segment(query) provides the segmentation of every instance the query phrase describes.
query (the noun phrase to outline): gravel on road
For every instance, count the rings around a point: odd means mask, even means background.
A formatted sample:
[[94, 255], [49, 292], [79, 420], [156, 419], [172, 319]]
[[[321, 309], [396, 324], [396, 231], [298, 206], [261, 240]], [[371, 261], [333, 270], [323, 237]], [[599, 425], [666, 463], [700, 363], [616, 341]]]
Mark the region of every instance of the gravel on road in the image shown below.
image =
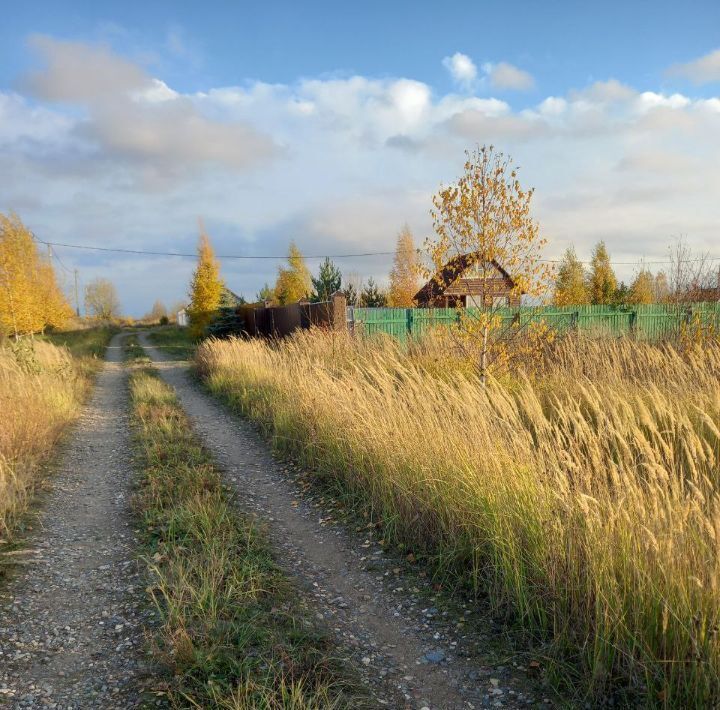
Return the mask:
[[550, 707], [552, 702], [506, 642], [504, 656], [499, 658], [495, 648], [503, 632], [490, 618], [479, 618], [471, 603], [451, 612], [427, 603], [427, 598], [418, 587], [418, 579], [405, 578], [396, 558], [386, 555], [371, 533], [360, 534], [333, 520], [333, 516], [292, 477], [292, 467], [273, 456], [267, 443], [251, 423], [231, 415], [193, 380], [186, 362], [169, 360], [142, 335], [141, 343], [158, 368], [163, 379], [175, 388], [181, 403], [201, 437], [225, 473], [227, 483], [237, 491], [240, 503], [266, 525], [281, 566], [296, 579], [298, 584], [314, 601], [316, 613], [333, 633], [345, 658], [357, 668], [380, 707], [436, 710], [494, 707]]
[[127, 408], [127, 375], [121, 363], [121, 335], [116, 335], [108, 346], [106, 363], [96, 382], [94, 393], [77, 425], [60, 448], [58, 465], [48, 492], [39, 496], [37, 517], [27, 540], [24, 564], [10, 574], [0, 591], [0, 704], [16, 708], [131, 708], [163, 702], [150, 693], [158, 675], [145, 655], [145, 625], [152, 623], [154, 613], [146, 602], [144, 573], [134, 556], [136, 547], [130, 508], [132, 473]]

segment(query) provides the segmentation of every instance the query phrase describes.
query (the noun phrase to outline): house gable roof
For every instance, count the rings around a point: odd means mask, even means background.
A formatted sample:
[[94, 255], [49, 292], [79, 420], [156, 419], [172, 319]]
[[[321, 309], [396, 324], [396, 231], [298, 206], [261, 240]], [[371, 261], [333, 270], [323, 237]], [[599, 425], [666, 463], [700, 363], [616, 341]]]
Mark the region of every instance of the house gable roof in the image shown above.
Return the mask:
[[[457, 255], [451, 259], [416, 293], [414, 300], [418, 303], [428, 303], [439, 297], [470, 268], [479, 261], [479, 252], [470, 253]], [[489, 262], [498, 272], [501, 276], [514, 286], [514, 282], [508, 273], [494, 258]]]

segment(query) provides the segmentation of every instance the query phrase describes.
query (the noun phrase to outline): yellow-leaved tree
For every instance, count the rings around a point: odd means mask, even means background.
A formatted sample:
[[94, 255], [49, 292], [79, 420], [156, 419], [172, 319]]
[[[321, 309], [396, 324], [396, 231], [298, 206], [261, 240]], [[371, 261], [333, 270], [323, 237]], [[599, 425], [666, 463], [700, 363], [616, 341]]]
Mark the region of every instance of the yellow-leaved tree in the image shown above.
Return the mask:
[[574, 248], [568, 247], [558, 268], [554, 297], [555, 304], [560, 306], [589, 304], [589, 296], [586, 284], [586, 275], [582, 264], [577, 258]]
[[406, 223], [398, 235], [393, 267], [390, 274], [389, 305], [396, 307], [412, 307], [414, 297], [418, 290], [418, 275], [419, 261], [412, 234]]
[[40, 256], [31, 232], [25, 226], [17, 215], [6, 216], [0, 213], [0, 332], [19, 338], [23, 335], [41, 332], [48, 326], [61, 327], [73, 313], [58, 284], [50, 260]]
[[470, 354], [477, 357], [477, 364], [483, 383], [491, 370], [507, 366], [518, 358], [527, 359], [539, 352], [551, 333], [543, 324], [527, 325], [518, 318], [504, 319], [502, 309], [506, 304], [496, 297], [495, 286], [499, 273], [506, 272], [512, 283], [508, 296], [514, 300], [523, 295], [537, 301], [546, 296], [553, 277], [553, 269], [541, 259], [546, 242], [531, 214], [532, 189], [524, 190], [517, 177], [517, 169], [509, 158], [489, 145], [467, 151], [463, 174], [455, 184], [442, 188], [433, 198], [434, 209], [430, 211], [436, 236], [425, 243], [434, 269], [428, 272], [435, 282], [447, 286], [470, 271], [479, 291], [473, 298], [480, 308], [458, 308], [460, 325], [457, 331], [462, 342], [470, 346]]
[[58, 283], [49, 257], [43, 256], [39, 260], [36, 270], [36, 278], [38, 301], [37, 306], [39, 310], [38, 317], [43, 324], [43, 328], [62, 328], [75, 313]]
[[220, 307], [223, 285], [220, 275], [220, 268], [206, 232], [202, 231], [200, 236], [198, 248], [198, 263], [191, 282], [190, 297], [190, 302], [187, 310], [190, 318], [190, 330], [193, 337], [201, 337], [206, 331]]
[[629, 302], [633, 304], [652, 304], [655, 300], [655, 279], [652, 273], [647, 268], [641, 268], [630, 287]]
[[287, 266], [281, 266], [278, 270], [278, 275], [274, 290], [275, 300], [282, 305], [296, 302], [309, 297], [312, 289], [312, 276], [301, 253], [293, 241], [290, 245], [287, 260]]
[[610, 304], [614, 301], [617, 288], [617, 280], [611, 264], [609, 254], [604, 242], [600, 241], [596, 245], [593, 251], [590, 268], [590, 272], [588, 280], [588, 288], [591, 300], [593, 304], [598, 305]]

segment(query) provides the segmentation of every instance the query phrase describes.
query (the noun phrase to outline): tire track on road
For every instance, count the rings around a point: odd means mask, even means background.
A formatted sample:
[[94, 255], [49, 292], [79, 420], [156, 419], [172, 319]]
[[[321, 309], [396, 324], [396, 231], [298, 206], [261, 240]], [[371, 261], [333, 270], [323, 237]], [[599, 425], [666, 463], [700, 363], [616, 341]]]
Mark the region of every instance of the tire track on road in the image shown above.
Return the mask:
[[[266, 522], [281, 565], [315, 598], [316, 606], [351, 661], [356, 662], [381, 705], [400, 708], [452, 710], [462, 708], [497, 707], [527, 707], [536, 703], [527, 678], [510, 667], [488, 668], [467, 657], [473, 641], [461, 635], [453, 638], [446, 633], [447, 625], [428, 623], [428, 610], [419, 609], [407, 595], [388, 594], [385, 573], [375, 571], [383, 566], [382, 554], [367, 549], [362, 540], [355, 540], [338, 526], [326, 526], [318, 517], [318, 511], [307, 503], [252, 426], [232, 416], [191, 380], [187, 363], [169, 360], [141, 334], [140, 341], [165, 381], [174, 387], [181, 403], [206, 445], [224, 470], [229, 483], [238, 491], [242, 504]], [[439, 614], [435, 608], [429, 617]]]

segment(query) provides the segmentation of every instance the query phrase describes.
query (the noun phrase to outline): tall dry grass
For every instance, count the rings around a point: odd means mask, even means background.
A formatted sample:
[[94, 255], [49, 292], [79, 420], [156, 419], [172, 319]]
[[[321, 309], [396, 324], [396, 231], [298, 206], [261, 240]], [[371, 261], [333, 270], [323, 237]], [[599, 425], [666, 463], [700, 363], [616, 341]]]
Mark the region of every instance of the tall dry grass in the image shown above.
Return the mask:
[[0, 539], [7, 542], [19, 517], [26, 509], [45, 463], [65, 427], [79, 415], [83, 400], [89, 388], [94, 367], [86, 358], [74, 358], [66, 348], [37, 340], [16, 346], [10, 343], [0, 344]]
[[209, 387], [265, 426], [277, 443], [362, 500], [383, 523], [385, 539], [401, 541], [428, 558], [436, 573], [488, 592], [497, 605], [515, 613], [529, 629], [551, 638], [569, 683], [594, 698], [612, 695], [620, 704], [707, 708], [720, 703], [720, 567], [717, 556], [720, 539], [720, 347], [713, 345], [690, 350], [625, 340], [565, 341], [557, 345], [538, 371], [482, 386], [471, 370], [429, 345], [405, 351], [390, 341], [355, 342], [335, 334], [300, 334], [279, 344], [240, 340], [205, 342], [198, 350], [197, 363]]

